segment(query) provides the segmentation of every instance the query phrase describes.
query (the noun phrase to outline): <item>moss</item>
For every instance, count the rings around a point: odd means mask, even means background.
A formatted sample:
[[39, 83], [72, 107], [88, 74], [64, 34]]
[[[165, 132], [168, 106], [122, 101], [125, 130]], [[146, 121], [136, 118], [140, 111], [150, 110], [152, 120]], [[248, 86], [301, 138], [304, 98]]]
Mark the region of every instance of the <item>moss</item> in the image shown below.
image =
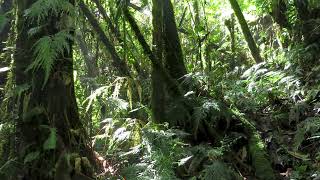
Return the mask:
[[232, 111], [235, 116], [239, 119], [244, 127], [245, 131], [245, 132], [249, 137], [249, 145], [248, 143], [250, 157], [252, 165], [254, 168], [256, 177], [257, 177], [262, 180], [272, 180], [276, 179], [275, 175], [271, 166], [271, 162], [268, 160], [268, 156], [263, 142], [254, 125], [250, 123], [250, 121], [245, 118], [237, 109], [233, 109]]
[[267, 158], [267, 155], [264, 144], [261, 139], [259, 135], [256, 133], [250, 137], [249, 144], [249, 151], [253, 167], [255, 168], [255, 174], [259, 179], [264, 180], [271, 180], [276, 179], [270, 162]]

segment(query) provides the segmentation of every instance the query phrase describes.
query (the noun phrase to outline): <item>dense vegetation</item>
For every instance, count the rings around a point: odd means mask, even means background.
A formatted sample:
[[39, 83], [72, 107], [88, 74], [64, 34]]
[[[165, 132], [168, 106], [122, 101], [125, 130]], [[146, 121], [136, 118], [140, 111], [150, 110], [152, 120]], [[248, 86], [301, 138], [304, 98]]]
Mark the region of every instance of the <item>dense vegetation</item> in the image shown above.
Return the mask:
[[270, 180], [277, 179], [316, 180], [320, 177], [320, 1], [314, 0], [128, 0], [0, 0], [0, 180], [36, 180], [145, 179], [166, 180], [183, 179], [226, 180], [249, 179]]

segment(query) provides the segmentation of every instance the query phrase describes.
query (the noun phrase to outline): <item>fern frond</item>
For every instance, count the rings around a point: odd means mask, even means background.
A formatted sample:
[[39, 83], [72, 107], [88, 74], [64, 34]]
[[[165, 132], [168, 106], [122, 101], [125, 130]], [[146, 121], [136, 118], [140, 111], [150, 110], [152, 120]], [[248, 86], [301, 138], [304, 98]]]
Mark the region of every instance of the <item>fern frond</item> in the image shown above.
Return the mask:
[[45, 36], [41, 38], [35, 43], [33, 47], [34, 51], [35, 59], [27, 68], [26, 71], [42, 69], [44, 70], [45, 74], [44, 82], [42, 88], [44, 87], [48, 80], [55, 61], [58, 57], [62, 55], [65, 51], [69, 53], [70, 53], [70, 46], [69, 42], [74, 38], [69, 34], [69, 32], [65, 30], [61, 31], [56, 34], [52, 36]]
[[205, 180], [213, 179], [220, 180], [231, 180], [231, 179], [235, 180], [239, 180], [241, 179], [239, 175], [234, 171], [230, 169], [227, 165], [219, 161], [217, 161], [212, 164], [208, 166], [202, 171], [200, 179]]
[[308, 132], [312, 134], [313, 135], [319, 131], [320, 129], [320, 117], [309, 117], [304, 121], [299, 124], [298, 125], [298, 126], [295, 137], [294, 138], [294, 149], [296, 152], [299, 148], [302, 142], [306, 139], [305, 136]]
[[29, 9], [25, 10], [25, 16], [30, 18], [32, 21], [37, 20], [38, 25], [42, 20], [45, 20], [48, 16], [53, 14], [53, 15], [57, 16], [61, 13], [63, 12], [64, 13], [70, 14], [73, 12], [74, 6], [69, 2], [65, 0], [39, 0], [32, 4], [32, 5]]

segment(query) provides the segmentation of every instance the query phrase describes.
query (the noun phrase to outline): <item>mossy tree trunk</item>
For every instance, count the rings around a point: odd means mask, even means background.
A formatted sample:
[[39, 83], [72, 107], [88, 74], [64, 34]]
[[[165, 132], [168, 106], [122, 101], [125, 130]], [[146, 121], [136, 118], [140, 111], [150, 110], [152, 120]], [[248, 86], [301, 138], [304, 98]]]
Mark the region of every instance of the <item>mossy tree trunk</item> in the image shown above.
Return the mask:
[[[155, 121], [160, 123], [165, 121], [166, 117], [165, 116], [165, 107], [167, 99], [166, 97], [165, 90], [165, 82], [162, 76], [157, 67], [153, 65], [152, 68], [152, 87], [151, 102], [153, 118]], [[153, 7], [152, 11], [153, 15], [153, 48], [152, 50], [154, 55], [156, 59], [154, 60], [158, 61], [163, 67], [164, 53], [164, 43], [162, 30], [163, 28], [163, 10], [162, 12], [163, 6], [163, 1], [159, 0], [153, 0]]]
[[[153, 0], [153, 52], [157, 61], [163, 66], [170, 76], [173, 79], [178, 82], [182, 82], [183, 76], [187, 74], [187, 71], [184, 63], [184, 59], [177, 28], [172, 4], [170, 0]], [[152, 109], [155, 122], [169, 122], [173, 126], [184, 123], [181, 121], [187, 120], [184, 115], [189, 113], [181, 113], [186, 111], [184, 104], [180, 101], [182, 98], [182, 94], [172, 90], [169, 88], [167, 83], [157, 67], [153, 66], [152, 79]], [[174, 103], [176, 107], [170, 107]]]
[[[73, 19], [71, 15], [62, 12], [55, 14], [49, 11], [49, 15], [45, 20], [38, 23], [31, 21], [25, 15], [25, 10], [31, 7], [37, 0], [20, 0], [15, 3], [17, 3], [17, 28], [16, 51], [14, 55], [14, 70], [16, 86], [20, 93], [17, 96], [17, 104], [19, 115], [17, 122], [17, 154], [18, 158], [24, 165], [19, 175], [25, 179], [70, 179], [77, 176], [91, 175], [88, 160], [93, 162], [93, 155], [91, 149], [88, 145], [86, 133], [79, 117], [74, 88], [72, 46], [73, 42], [68, 39], [68, 44], [70, 51], [65, 50], [54, 59], [54, 63], [49, 75], [47, 83], [43, 86], [44, 82], [44, 72], [41, 68], [29, 71], [25, 71], [30, 65], [36, 61], [36, 57], [33, 52], [35, 43], [41, 38], [48, 36], [52, 36], [61, 31], [65, 31], [72, 35], [74, 30], [73, 27], [58, 26], [56, 25], [66, 21], [68, 26], [72, 23], [67, 20]], [[34, 36], [29, 36], [28, 31], [35, 26], [42, 26], [41, 32]], [[84, 171], [82, 172], [77, 171], [72, 165], [76, 158], [80, 158], [81, 166]], [[74, 0], [69, 0], [69, 4], [74, 4]], [[70, 172], [74, 172], [72, 176]]]
[[181, 79], [184, 75], [188, 74], [185, 66], [183, 54], [181, 46], [177, 28], [175, 20], [174, 9], [173, 11], [173, 6], [170, 0], [163, 0], [163, 17], [162, 15], [163, 21], [163, 29], [162, 34], [164, 41], [165, 56], [165, 60], [164, 63], [170, 74], [174, 79]]
[[247, 43], [253, 57], [256, 63], [260, 63], [263, 62], [262, 57], [261, 59], [260, 51], [255, 42], [253, 38], [247, 23], [242, 12], [237, 0], [229, 0], [230, 3], [234, 11], [240, 25], [245, 39]]

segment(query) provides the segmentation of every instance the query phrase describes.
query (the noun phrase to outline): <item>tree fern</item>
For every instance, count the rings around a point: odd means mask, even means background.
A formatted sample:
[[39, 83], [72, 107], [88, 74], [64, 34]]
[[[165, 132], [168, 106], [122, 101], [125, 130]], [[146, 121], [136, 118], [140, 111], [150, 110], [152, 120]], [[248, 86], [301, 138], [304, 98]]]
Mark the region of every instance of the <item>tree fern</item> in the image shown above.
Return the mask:
[[44, 82], [42, 88], [44, 87], [48, 80], [55, 61], [60, 56], [62, 56], [64, 52], [70, 53], [70, 48], [69, 41], [73, 39], [72, 35], [67, 31], [66, 30], [62, 31], [61, 31], [54, 35], [50, 36], [45, 36], [41, 38], [37, 41], [33, 47], [34, 51], [35, 59], [27, 68], [26, 71], [34, 70], [33, 71], [40, 69], [38, 68], [40, 68], [44, 70], [45, 74]]

